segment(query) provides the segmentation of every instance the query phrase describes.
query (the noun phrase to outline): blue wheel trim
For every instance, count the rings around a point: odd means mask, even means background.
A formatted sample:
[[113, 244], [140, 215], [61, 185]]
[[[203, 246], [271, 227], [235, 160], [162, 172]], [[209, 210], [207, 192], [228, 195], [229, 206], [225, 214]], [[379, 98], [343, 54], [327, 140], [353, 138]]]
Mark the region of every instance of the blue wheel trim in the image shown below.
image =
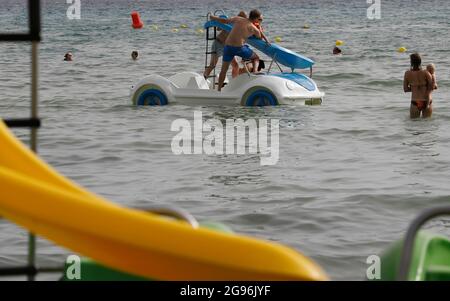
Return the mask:
[[277, 101], [273, 95], [273, 94], [267, 91], [263, 90], [258, 90], [254, 92], [253, 92], [247, 99], [245, 103], [246, 106], [270, 106], [268, 105], [274, 106], [278, 104]]
[[158, 105], [167, 105], [168, 103], [167, 98], [164, 93], [159, 90], [155, 89], [150, 89], [145, 91], [139, 95], [137, 102], [137, 105], [145, 105], [148, 98], [150, 98], [150, 100], [147, 105], [153, 105], [151, 106]]

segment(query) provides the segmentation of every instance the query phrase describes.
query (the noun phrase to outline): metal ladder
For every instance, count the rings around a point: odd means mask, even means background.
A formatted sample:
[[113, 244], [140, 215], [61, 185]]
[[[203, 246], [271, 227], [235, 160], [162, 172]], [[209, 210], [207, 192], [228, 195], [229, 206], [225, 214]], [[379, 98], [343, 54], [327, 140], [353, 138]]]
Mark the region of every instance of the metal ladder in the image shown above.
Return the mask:
[[[211, 39], [210, 35], [211, 37], [210, 31], [211, 27], [206, 28], [206, 39], [205, 60], [205, 66], [204, 68], [205, 70], [209, 68], [209, 61], [210, 55], [215, 54], [216, 54], [216, 51], [210, 51], [210, 48], [209, 41], [213, 41], [216, 40], [217, 36], [217, 28], [213, 26], [213, 36]], [[213, 78], [213, 89], [215, 89], [216, 81], [216, 65], [215, 63], [213, 70], [213, 75], [209, 74], [206, 78], [206, 79]], [[210, 14], [208, 13], [206, 18], [208, 22]]]
[[[209, 56], [213, 54], [216, 54], [216, 51], [210, 51], [210, 48], [209, 41], [213, 41], [216, 40], [217, 36], [217, 27], [213, 27], [212, 37], [211, 39], [211, 35], [210, 31], [211, 27], [206, 28], [206, 39], [205, 60], [205, 71], [209, 66]], [[213, 89], [215, 89], [216, 83], [216, 70], [217, 64], [214, 64], [214, 67], [212, 71], [214, 75], [210, 75], [205, 79], [213, 78], [213, 86], [212, 84]], [[225, 14], [224, 10], [220, 9], [215, 11], [213, 15], [216, 16], [218, 12], [223, 14], [221, 15], [225, 15]], [[210, 15], [210, 13], [209, 12], [206, 16], [206, 20], [208, 23]]]
[[[31, 42], [32, 47], [31, 52], [31, 115], [29, 118], [17, 119], [4, 119], [5, 124], [10, 127], [26, 127], [30, 128], [30, 149], [37, 153], [37, 131], [40, 126], [40, 120], [38, 116], [38, 47], [41, 37], [40, 0], [28, 0], [28, 15], [29, 23], [28, 33], [16, 33], [0, 34], [0, 42]], [[35, 264], [36, 254], [36, 239], [34, 233], [29, 233], [28, 238], [28, 248], [27, 265], [22, 267], [4, 268], [0, 268], [0, 276], [5, 275], [27, 275], [28, 280], [33, 280], [38, 271]]]

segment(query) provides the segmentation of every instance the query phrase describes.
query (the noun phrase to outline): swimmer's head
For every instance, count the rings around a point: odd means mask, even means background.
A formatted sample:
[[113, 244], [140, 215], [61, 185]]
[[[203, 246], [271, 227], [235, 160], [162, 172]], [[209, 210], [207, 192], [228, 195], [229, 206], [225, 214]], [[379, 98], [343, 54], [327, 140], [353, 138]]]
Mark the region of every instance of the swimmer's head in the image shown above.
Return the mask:
[[247, 20], [248, 17], [245, 11], [240, 11], [238, 15], [239, 16], [243, 18], [246, 18]]
[[136, 51], [132, 51], [131, 56], [133, 60], [137, 60], [138, 56], [138, 52]]
[[410, 55], [410, 63], [413, 70], [419, 70], [422, 62], [421, 57], [419, 53], [414, 53]]
[[342, 50], [336, 46], [335, 46], [333, 50], [333, 54], [335, 55], [343, 53], [342, 52]]
[[71, 61], [73, 60], [73, 56], [71, 52], [67, 52], [64, 56], [64, 61]]
[[427, 71], [431, 74], [434, 74], [435, 72], [435, 66], [432, 62], [430, 65], [429, 63], [426, 67]]

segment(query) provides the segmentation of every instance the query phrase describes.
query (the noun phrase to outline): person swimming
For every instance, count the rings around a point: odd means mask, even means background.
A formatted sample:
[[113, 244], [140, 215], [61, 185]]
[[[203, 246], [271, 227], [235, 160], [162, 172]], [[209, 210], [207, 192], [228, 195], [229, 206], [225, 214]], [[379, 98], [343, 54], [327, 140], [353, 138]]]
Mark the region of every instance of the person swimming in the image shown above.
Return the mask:
[[403, 84], [404, 92], [412, 92], [411, 98], [410, 113], [411, 118], [425, 117], [430, 117], [432, 113], [432, 107], [431, 92], [433, 89], [433, 82], [431, 74], [427, 71], [421, 69], [421, 56], [417, 53], [410, 54], [410, 61], [411, 69], [405, 72]]
[[333, 48], [333, 54], [336, 55], [342, 54], [342, 50], [336, 46]]
[[139, 51], [132, 51], [131, 56], [132, 60], [137, 60], [139, 55], [138, 52]]
[[73, 54], [71, 52], [67, 52], [64, 56], [64, 61], [73, 61]]

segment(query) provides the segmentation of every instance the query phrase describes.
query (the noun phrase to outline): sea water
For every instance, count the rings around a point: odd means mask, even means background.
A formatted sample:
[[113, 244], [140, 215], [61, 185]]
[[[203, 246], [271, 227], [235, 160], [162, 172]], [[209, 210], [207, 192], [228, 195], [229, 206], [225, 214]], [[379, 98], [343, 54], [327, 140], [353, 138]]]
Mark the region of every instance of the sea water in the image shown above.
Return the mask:
[[[114, 0], [106, 1], [80, 0], [80, 19], [68, 19], [67, 12], [69, 5], [63, 0], [43, 0], [43, 40], [40, 46], [40, 114], [43, 123], [39, 133], [39, 154], [61, 173], [92, 191], [122, 205], [143, 207], [170, 206], [185, 209], [202, 221], [208, 220], [226, 223], [236, 232], [286, 244], [316, 260], [334, 280], [365, 279], [368, 256], [378, 255], [392, 242], [402, 237], [411, 219], [425, 208], [449, 203], [450, 147], [449, 65], [450, 47], [450, 3], [446, 0], [422, 1], [381, 1], [381, 18], [370, 20], [367, 15], [368, 4], [365, 0], [339, 1], [207, 1], [148, 1]], [[154, 72], [166, 77], [181, 71], [202, 72], [205, 64], [205, 37], [199, 30], [206, 19], [207, 12], [222, 8], [229, 16], [258, 7], [263, 12], [266, 34], [273, 40], [276, 35], [282, 38], [281, 45], [315, 60], [313, 78], [326, 96], [321, 106], [251, 108], [224, 106], [199, 106], [133, 107], [129, 98], [129, 88], [143, 77]], [[170, 146], [175, 133], [170, 130], [173, 121], [181, 118], [193, 121], [195, 111], [201, 111], [205, 119], [279, 119], [279, 158], [276, 165], [262, 166], [258, 154], [228, 155], [175, 155]], [[0, 118], [28, 117], [30, 108], [30, 45], [26, 43], [0, 43]], [[421, 52], [425, 64], [433, 62], [436, 66], [439, 90], [434, 93], [434, 115], [429, 120], [411, 120], [408, 115], [410, 95], [403, 93], [402, 83], [404, 71], [409, 67], [409, 52]], [[0, 221], [0, 266], [26, 263], [27, 233], [6, 221]], [[1, 0], [0, 9], [0, 31], [5, 32], [25, 31], [27, 26], [26, 1]], [[60, 265], [70, 252], [39, 239], [38, 248], [38, 264]], [[132, 30], [130, 13], [133, 9], [139, 11], [145, 26], [143, 30]], [[440, 218], [427, 225], [440, 233], [449, 233], [449, 220]], [[343, 40], [342, 56], [331, 55], [336, 40]], [[21, 140], [28, 142], [29, 130], [13, 129]], [[74, 62], [64, 62], [62, 58], [67, 51], [73, 52]], [[133, 50], [139, 51], [139, 60], [132, 61], [130, 55]], [[407, 53], [397, 53], [398, 47], [407, 47]]]

